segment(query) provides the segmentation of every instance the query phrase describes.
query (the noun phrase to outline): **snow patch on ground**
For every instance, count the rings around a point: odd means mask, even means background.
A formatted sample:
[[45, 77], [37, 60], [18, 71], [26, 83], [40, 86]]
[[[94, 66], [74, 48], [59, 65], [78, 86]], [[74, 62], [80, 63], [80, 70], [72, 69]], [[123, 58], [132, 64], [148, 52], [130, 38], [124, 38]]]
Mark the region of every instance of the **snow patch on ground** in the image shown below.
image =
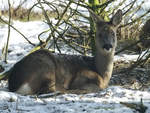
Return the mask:
[[[116, 86], [112, 86], [103, 91], [95, 93], [85, 94], [75, 95], [77, 94], [65, 94], [54, 97], [44, 98], [32, 98], [29, 96], [23, 96], [9, 92], [4, 91], [0, 91], [0, 112], [3, 113], [9, 112], [11, 113], [18, 112], [27, 113], [25, 112], [32, 113], [65, 113], [93, 113], [133, 113], [136, 111], [133, 109], [131, 109], [119, 103], [122, 102], [132, 102], [140, 103], [140, 99], [142, 98], [144, 102], [145, 106], [150, 107], [150, 94], [149, 92], [145, 92], [129, 90]], [[149, 113], [150, 110], [149, 107], [146, 113]]]
[[[5, 65], [5, 67], [10, 67], [15, 63], [20, 60], [23, 56], [27, 55], [29, 51], [34, 47], [26, 41], [18, 32], [11, 28], [9, 44], [9, 51], [10, 51], [8, 55], [8, 63], [3, 65]], [[48, 25], [41, 21], [27, 22], [25, 22], [13, 21], [13, 23], [12, 25], [27, 37], [27, 39], [34, 43], [34, 44], [38, 44], [39, 42], [38, 38], [37, 38], [40, 33], [48, 29]], [[0, 56], [2, 56], [2, 50], [6, 44], [8, 33], [8, 27], [7, 25], [4, 25], [0, 26], [0, 33], [1, 31], [0, 40]], [[48, 37], [48, 33], [41, 36], [44, 38]], [[2, 58], [0, 58], [0, 59], [4, 59]]]

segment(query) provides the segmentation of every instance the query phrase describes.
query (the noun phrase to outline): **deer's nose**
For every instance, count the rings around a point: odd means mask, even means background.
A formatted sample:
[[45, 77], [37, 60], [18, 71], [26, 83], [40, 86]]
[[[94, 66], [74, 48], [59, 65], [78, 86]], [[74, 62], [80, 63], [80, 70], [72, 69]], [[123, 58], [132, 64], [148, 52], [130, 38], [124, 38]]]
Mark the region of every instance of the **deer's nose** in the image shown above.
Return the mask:
[[103, 49], [105, 49], [109, 51], [112, 47], [112, 45], [110, 44], [105, 44], [103, 47]]

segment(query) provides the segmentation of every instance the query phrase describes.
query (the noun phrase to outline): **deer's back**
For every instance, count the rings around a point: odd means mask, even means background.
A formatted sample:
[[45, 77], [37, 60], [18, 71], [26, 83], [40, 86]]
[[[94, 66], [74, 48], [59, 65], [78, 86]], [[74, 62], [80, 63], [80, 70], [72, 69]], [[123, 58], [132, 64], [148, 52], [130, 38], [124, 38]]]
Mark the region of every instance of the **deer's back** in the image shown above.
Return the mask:
[[62, 54], [59, 54], [55, 55], [55, 59], [57, 60], [58, 69], [59, 68], [62, 66], [64, 70], [67, 70], [72, 73], [76, 73], [78, 71], [82, 69], [89, 69], [95, 71], [95, 65], [94, 67], [95, 63], [94, 65], [94, 59], [93, 57], [78, 55], [72, 55]]

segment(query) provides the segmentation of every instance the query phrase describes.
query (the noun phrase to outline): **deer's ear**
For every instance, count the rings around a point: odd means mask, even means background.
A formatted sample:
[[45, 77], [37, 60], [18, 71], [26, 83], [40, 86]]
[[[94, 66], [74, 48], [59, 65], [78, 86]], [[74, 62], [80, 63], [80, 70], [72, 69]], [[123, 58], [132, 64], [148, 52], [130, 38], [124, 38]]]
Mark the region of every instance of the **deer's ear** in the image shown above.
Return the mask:
[[95, 23], [100, 23], [98, 22], [102, 21], [102, 19], [90, 9], [88, 9], [90, 13], [90, 15]]
[[120, 10], [119, 9], [113, 17], [112, 16], [110, 23], [111, 21], [111, 24], [115, 25], [113, 26], [117, 26], [121, 23], [122, 17], [122, 11]]

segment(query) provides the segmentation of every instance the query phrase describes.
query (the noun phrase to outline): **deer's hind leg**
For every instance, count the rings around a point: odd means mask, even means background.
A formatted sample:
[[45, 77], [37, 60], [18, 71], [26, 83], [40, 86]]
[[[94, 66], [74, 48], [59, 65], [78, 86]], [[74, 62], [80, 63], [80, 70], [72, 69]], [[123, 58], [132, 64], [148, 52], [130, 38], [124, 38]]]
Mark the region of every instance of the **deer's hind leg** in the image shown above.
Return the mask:
[[56, 80], [55, 75], [55, 70], [51, 70], [49, 73], [45, 73], [44, 77], [45, 75], [45, 77], [42, 82], [40, 88], [38, 92], [39, 94], [44, 93], [48, 93], [56, 91], [56, 82], [55, 78]]
[[74, 80], [74, 77], [70, 75], [71, 76], [67, 76], [64, 81], [64, 88], [66, 89], [70, 89], [71, 84]]

